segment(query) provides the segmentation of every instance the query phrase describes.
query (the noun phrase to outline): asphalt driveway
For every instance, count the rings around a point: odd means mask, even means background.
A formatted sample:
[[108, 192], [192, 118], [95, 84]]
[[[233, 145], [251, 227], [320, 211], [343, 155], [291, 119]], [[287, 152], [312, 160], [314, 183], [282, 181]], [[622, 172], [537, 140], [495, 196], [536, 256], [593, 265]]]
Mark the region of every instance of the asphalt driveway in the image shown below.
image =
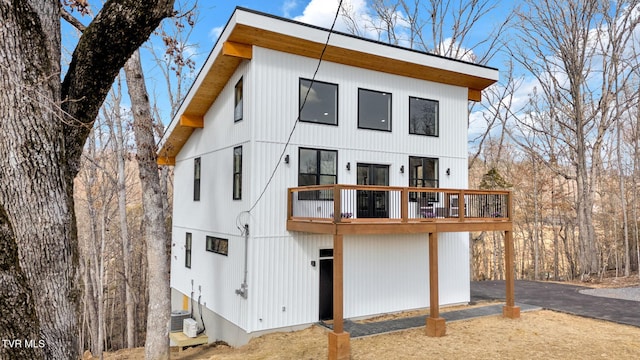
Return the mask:
[[[640, 327], [640, 302], [636, 301], [594, 296], [580, 293], [580, 290], [591, 289], [586, 287], [556, 283], [518, 280], [515, 284], [515, 302], [538, 306], [547, 309], [591, 318], [600, 319]], [[496, 300], [505, 301], [505, 281], [480, 281], [471, 283], [471, 301]]]

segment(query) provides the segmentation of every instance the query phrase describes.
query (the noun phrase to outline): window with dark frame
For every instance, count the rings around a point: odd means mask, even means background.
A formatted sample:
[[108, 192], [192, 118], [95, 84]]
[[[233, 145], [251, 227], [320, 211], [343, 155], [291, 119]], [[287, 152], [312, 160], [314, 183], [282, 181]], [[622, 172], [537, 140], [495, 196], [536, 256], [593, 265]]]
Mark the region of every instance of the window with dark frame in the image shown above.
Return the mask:
[[[304, 148], [299, 148], [299, 155], [298, 178], [298, 186], [325, 185], [337, 184], [337, 151], [333, 150], [328, 150]], [[333, 191], [320, 190], [318, 191], [305, 191], [299, 192], [298, 198], [302, 200], [333, 200]]]
[[413, 134], [431, 136], [439, 136], [439, 102], [435, 100], [424, 99], [415, 97], [409, 97], [409, 133]]
[[234, 123], [243, 119], [243, 78], [241, 77], [235, 86], [234, 95], [235, 99], [234, 114]]
[[[409, 156], [409, 187], [424, 187], [437, 188], [439, 187], [438, 172], [438, 158], [417, 157]], [[439, 200], [433, 197], [438, 195], [431, 193], [421, 193], [421, 197], [430, 197], [426, 200], [435, 202]], [[412, 193], [410, 200], [415, 201], [416, 199], [415, 193]]]
[[200, 196], [201, 174], [201, 158], [199, 157], [194, 159], [194, 179], [193, 196], [193, 200], [196, 201], [200, 201]]
[[385, 131], [392, 131], [391, 125], [392, 119], [391, 111], [392, 107], [392, 93], [375, 91], [363, 89], [358, 89], [358, 128]]
[[314, 80], [313, 85], [311, 80], [300, 78], [299, 85], [299, 97], [300, 121], [332, 125], [338, 125], [338, 85]]
[[213, 252], [221, 255], [228, 256], [228, 239], [226, 239], [210, 236], [206, 236], [206, 251]]
[[192, 233], [187, 232], [186, 234], [185, 243], [185, 267], [187, 268], [191, 268], [192, 247]]
[[233, 200], [240, 200], [242, 195], [242, 146], [234, 147], [233, 154]]

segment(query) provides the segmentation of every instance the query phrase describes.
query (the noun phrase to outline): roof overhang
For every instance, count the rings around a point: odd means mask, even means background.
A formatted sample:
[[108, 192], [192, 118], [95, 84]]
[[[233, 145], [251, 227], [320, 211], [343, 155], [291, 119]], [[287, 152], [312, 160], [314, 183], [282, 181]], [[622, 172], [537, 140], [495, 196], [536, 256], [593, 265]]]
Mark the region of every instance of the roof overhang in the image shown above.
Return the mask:
[[[158, 164], [175, 165], [175, 158], [194, 130], [203, 126], [204, 116], [243, 60], [251, 60], [253, 47], [255, 46], [317, 59], [321, 56], [329, 30], [237, 7], [176, 114], [159, 143]], [[323, 56], [323, 60], [366, 69], [441, 83], [464, 87], [468, 88], [468, 100], [481, 101], [481, 91], [499, 80], [497, 69], [390, 45], [341, 33], [334, 32]]]

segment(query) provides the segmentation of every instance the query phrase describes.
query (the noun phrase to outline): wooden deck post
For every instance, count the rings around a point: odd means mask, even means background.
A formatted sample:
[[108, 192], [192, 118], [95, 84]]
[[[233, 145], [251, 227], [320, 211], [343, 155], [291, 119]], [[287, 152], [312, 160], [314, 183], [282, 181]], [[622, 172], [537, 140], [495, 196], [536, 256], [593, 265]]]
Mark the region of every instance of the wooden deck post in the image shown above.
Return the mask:
[[430, 292], [430, 309], [429, 316], [426, 321], [426, 335], [432, 337], [440, 337], [445, 335], [446, 329], [445, 319], [440, 317], [439, 316], [438, 265], [438, 234], [434, 232], [429, 234], [429, 270]]
[[343, 303], [343, 235], [334, 233], [333, 238], [333, 327], [333, 331], [328, 334], [328, 358], [332, 360], [350, 359], [350, 333], [344, 332]]
[[504, 235], [505, 261], [506, 297], [506, 304], [503, 308], [503, 316], [509, 318], [515, 319], [520, 317], [520, 307], [515, 306], [515, 297], [514, 274], [514, 265], [513, 242], [513, 236], [512, 231], [505, 231]]

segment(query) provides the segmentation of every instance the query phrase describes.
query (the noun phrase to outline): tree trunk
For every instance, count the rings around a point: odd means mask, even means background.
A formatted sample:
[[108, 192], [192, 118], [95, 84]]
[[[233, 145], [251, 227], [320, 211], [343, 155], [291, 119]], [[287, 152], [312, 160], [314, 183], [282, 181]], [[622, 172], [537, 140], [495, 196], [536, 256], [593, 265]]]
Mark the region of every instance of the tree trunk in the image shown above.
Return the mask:
[[[3, 155], [0, 160], [0, 203], [1, 223], [4, 229], [0, 247], [9, 251], [9, 259], [1, 256], [6, 261], [19, 259], [17, 263], [0, 266], [2, 282], [8, 283], [0, 287], [0, 299], [17, 297], [30, 300], [16, 308], [24, 312], [21, 318], [13, 318], [14, 323], [10, 327], [0, 326], [0, 339], [26, 339], [45, 342], [43, 348], [34, 350], [29, 356], [20, 355], [20, 349], [3, 347], [0, 351], [8, 352], [10, 358], [36, 358], [44, 356], [51, 359], [75, 358], [78, 349], [75, 332], [77, 325], [77, 303], [78, 293], [76, 288], [77, 244], [73, 202], [73, 186], [65, 165], [65, 145], [57, 102], [60, 98], [60, 63], [59, 0], [34, 3], [2, 1], [0, 5], [0, 107], [0, 151]], [[14, 301], [4, 301], [0, 304], [1, 318], [9, 318], [16, 310]]]
[[147, 333], [145, 345], [145, 359], [169, 359], [170, 296], [169, 287], [169, 262], [168, 251], [170, 242], [164, 225], [164, 215], [158, 168], [151, 110], [138, 50], [124, 65], [128, 89], [131, 100], [140, 180], [142, 188], [142, 196], [145, 222], [145, 234], [147, 249], [149, 302], [148, 304]]
[[126, 317], [126, 345], [128, 348], [135, 347], [135, 305], [134, 298], [132, 294], [130, 265], [131, 267], [131, 251], [129, 241], [129, 236], [126, 207], [127, 200], [126, 193], [126, 172], [125, 165], [126, 159], [125, 138], [122, 124], [123, 120], [121, 115], [118, 97], [118, 101], [114, 105], [114, 117], [111, 126], [113, 133], [117, 165], [117, 180], [118, 210], [120, 230], [121, 245], [123, 257], [124, 278]]
[[60, 0], [45, 0], [36, 2], [0, 1], [0, 115], [0, 202], [0, 250], [0, 322], [0, 339], [28, 339], [35, 346], [43, 344], [41, 348], [1, 347], [2, 356], [14, 359], [77, 359], [79, 348], [76, 335], [79, 292], [77, 286], [77, 236], [73, 199], [73, 180], [78, 171], [82, 149], [100, 106], [120, 68], [164, 17], [171, 15], [173, 0], [140, 1], [136, 0], [107, 1], [80, 40], [61, 84], [61, 69]]

